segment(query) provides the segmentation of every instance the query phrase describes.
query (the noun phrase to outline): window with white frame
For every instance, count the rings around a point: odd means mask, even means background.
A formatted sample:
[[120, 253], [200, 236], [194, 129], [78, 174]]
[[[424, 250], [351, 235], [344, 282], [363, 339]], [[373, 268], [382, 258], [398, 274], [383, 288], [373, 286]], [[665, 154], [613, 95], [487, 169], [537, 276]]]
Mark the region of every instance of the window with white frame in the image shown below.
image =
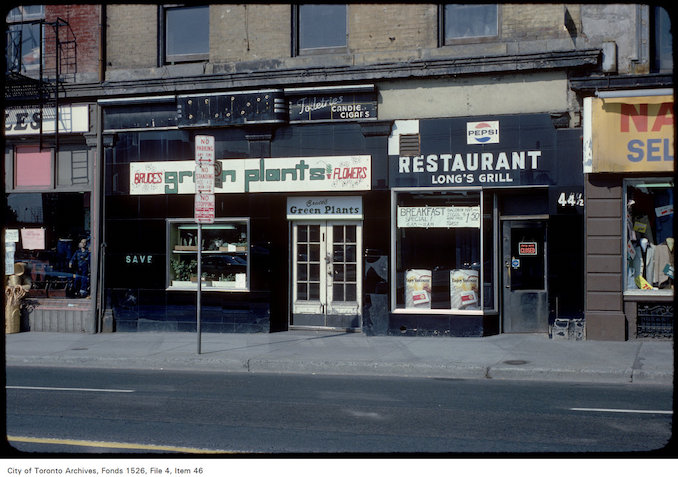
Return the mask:
[[626, 292], [654, 293], [660, 290], [672, 290], [674, 286], [674, 248], [673, 225], [673, 180], [669, 178], [647, 178], [625, 180], [626, 212], [626, 268]]
[[[216, 219], [213, 224], [202, 224], [201, 229], [201, 289], [208, 291], [249, 291], [249, 219]], [[168, 289], [179, 290], [197, 290], [198, 250], [198, 226], [195, 222], [179, 219], [169, 219], [167, 223], [168, 231], [168, 247], [169, 255], [167, 261]]]
[[[395, 276], [394, 304], [395, 311], [432, 310], [442, 311], [483, 310], [482, 246], [481, 237], [484, 219], [481, 206], [481, 191], [464, 191], [395, 191], [394, 206], [395, 218], [393, 272]], [[491, 308], [493, 300], [486, 295], [485, 300]], [[488, 295], [493, 292], [488, 288]]]

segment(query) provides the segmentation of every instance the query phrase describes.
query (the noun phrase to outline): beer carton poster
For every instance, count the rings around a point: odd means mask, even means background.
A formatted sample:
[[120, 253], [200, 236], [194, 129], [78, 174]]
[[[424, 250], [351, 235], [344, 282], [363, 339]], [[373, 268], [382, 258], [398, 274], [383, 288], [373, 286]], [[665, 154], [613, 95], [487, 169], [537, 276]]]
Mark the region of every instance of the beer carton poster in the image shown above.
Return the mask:
[[480, 302], [478, 293], [479, 273], [477, 270], [465, 270], [457, 269], [450, 271], [450, 291], [451, 309], [456, 310], [460, 310], [479, 309]]
[[420, 270], [408, 270], [406, 273], [406, 285], [405, 289], [406, 301], [406, 308], [431, 309], [431, 288], [432, 274], [430, 270]]

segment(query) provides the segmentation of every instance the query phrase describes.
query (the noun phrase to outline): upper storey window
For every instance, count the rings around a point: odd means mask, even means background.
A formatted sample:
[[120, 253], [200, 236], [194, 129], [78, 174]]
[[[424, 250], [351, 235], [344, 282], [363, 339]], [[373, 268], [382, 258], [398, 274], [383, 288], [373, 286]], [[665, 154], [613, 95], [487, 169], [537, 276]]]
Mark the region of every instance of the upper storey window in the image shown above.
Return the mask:
[[498, 5], [494, 4], [446, 4], [443, 9], [442, 30], [443, 35], [442, 44], [447, 44], [454, 43], [460, 40], [494, 37], [498, 36]]
[[345, 52], [347, 45], [347, 6], [343, 4], [305, 4], [296, 6], [296, 28], [297, 54], [330, 53]]
[[7, 23], [6, 66], [6, 71], [30, 76], [34, 76], [39, 73], [41, 58], [42, 22], [44, 18], [44, 6], [40, 5], [14, 7], [8, 12], [6, 19]]
[[209, 6], [176, 7], [167, 7], [163, 9], [164, 35], [164, 63], [200, 61], [209, 59]]
[[651, 25], [652, 23], [651, 36], [652, 72], [673, 72], [673, 45], [671, 27], [671, 20], [669, 14], [663, 7], [657, 6], [651, 6]]

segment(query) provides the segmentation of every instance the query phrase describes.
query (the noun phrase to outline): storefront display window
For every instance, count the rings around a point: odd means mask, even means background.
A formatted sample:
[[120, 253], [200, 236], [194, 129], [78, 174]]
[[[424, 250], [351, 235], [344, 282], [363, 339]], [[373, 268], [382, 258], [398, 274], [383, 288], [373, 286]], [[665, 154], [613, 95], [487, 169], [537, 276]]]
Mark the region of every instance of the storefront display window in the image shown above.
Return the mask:
[[653, 178], [651, 179], [635, 179], [625, 181], [626, 209], [626, 291], [650, 293], [657, 290], [674, 289], [674, 249], [673, 226], [673, 180], [665, 178]]
[[480, 191], [455, 191], [419, 192], [395, 192], [395, 241], [394, 266], [396, 287], [395, 294], [395, 310], [482, 310], [481, 226], [482, 220]]
[[[23, 280], [31, 283], [29, 297], [42, 298], [84, 298], [90, 295], [91, 258], [90, 213], [90, 193], [20, 193], [8, 194], [7, 201], [9, 217], [5, 228], [7, 262], [22, 263], [24, 270]], [[6, 237], [15, 237], [11, 242]]]
[[[213, 224], [202, 224], [201, 276], [202, 275], [201, 289], [208, 291], [249, 291], [249, 219], [219, 219]], [[168, 223], [168, 288], [180, 290], [197, 289], [198, 241], [198, 225], [189, 221], [182, 221], [170, 219]]]

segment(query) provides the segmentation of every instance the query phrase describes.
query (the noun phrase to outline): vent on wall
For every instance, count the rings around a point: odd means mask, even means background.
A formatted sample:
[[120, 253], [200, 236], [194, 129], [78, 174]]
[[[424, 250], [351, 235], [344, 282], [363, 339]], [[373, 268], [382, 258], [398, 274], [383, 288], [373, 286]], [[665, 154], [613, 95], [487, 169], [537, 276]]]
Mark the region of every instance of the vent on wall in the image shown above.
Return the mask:
[[418, 156], [420, 153], [420, 134], [401, 134], [399, 137], [399, 154], [402, 156]]

